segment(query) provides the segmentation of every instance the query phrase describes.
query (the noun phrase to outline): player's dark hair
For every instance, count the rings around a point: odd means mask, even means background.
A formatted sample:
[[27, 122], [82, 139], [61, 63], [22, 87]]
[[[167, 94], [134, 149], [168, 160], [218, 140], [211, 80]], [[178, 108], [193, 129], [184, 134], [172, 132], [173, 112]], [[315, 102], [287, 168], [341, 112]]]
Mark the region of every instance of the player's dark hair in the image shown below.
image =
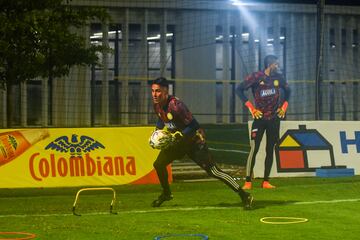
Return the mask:
[[278, 59], [275, 55], [267, 55], [264, 59], [264, 68], [268, 68], [271, 64], [275, 63]]
[[161, 86], [166, 87], [168, 88], [169, 86], [169, 81], [164, 77], [160, 77], [158, 78], [157, 78], [150, 83], [153, 84], [157, 84]]

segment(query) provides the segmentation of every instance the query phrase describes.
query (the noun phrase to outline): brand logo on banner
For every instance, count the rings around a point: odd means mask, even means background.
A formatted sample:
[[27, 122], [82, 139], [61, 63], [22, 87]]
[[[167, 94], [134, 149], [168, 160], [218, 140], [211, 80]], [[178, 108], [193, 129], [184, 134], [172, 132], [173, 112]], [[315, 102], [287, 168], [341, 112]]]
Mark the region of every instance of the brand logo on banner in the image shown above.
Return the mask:
[[32, 178], [38, 181], [41, 181], [49, 177], [64, 177], [68, 176], [72, 177], [95, 176], [113, 176], [136, 175], [136, 167], [135, 156], [110, 156], [112, 155], [100, 156], [104, 154], [101, 154], [96, 155], [96, 149], [105, 149], [105, 146], [91, 137], [84, 135], [71, 134], [71, 137], [63, 136], [57, 138], [46, 146], [45, 149], [49, 151], [51, 155], [45, 156], [35, 152], [29, 159], [30, 167], [30, 171]]
[[357, 153], [360, 153], [360, 131], [354, 131], [355, 139], [353, 139], [347, 138], [346, 133], [345, 131], [340, 131], [340, 135], [341, 145], [342, 153], [348, 153], [348, 147], [351, 145], [355, 145]]
[[[270, 177], [314, 176], [321, 172], [344, 173], [343, 174], [352, 172], [356, 175], [360, 175], [360, 126], [358, 121], [281, 121], [280, 128], [280, 138], [274, 149], [274, 155], [275, 161], [273, 161]], [[259, 150], [256, 156], [256, 160], [254, 168], [254, 177], [263, 177], [264, 171], [264, 160], [266, 157], [266, 140], [264, 139], [260, 144]], [[249, 140], [251, 136], [251, 131], [252, 121], [248, 121]]]
[[157, 176], [153, 168], [153, 162], [158, 154], [158, 150], [153, 150], [148, 144], [148, 139], [153, 127], [129, 127], [127, 128], [84, 128], [74, 129], [68, 128], [19, 130], [4, 132], [0, 132], [0, 174], [3, 178], [0, 182], [0, 187], [43, 187], [105, 185], [125, 184], [132, 183], [138, 184], [149, 183], [158, 183]]
[[70, 139], [66, 136], [62, 136], [58, 138], [46, 146], [45, 150], [51, 149], [60, 152], [70, 153], [71, 156], [81, 156], [85, 153], [87, 153], [96, 149], [101, 148], [105, 149], [105, 147], [99, 142], [88, 136], [79, 136], [73, 133]]
[[[275, 150], [278, 172], [315, 172], [317, 168], [324, 167], [335, 167], [334, 153], [332, 144], [326, 139], [323, 136], [317, 129], [306, 129], [306, 125], [299, 125], [299, 129], [290, 129], [286, 131], [280, 139], [278, 144], [276, 145]], [[320, 151], [324, 152], [322, 161], [318, 161], [316, 157], [309, 154], [312, 151]]]

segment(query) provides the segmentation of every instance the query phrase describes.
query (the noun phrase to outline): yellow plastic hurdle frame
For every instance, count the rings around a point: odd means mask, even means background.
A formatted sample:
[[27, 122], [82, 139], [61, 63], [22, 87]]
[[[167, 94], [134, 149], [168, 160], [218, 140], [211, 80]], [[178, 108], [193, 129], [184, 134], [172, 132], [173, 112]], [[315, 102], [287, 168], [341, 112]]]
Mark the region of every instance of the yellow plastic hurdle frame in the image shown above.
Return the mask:
[[75, 212], [76, 206], [80, 193], [84, 191], [94, 191], [109, 190], [113, 192], [113, 197], [110, 206], [110, 214], [118, 214], [113, 212], [112, 213], [114, 202], [115, 204], [116, 198], [116, 193], [114, 189], [109, 187], [99, 187], [97, 188], [83, 188], [78, 191], [76, 195], [72, 210], [73, 214], [77, 216], [81, 216], [81, 214], [78, 214]]

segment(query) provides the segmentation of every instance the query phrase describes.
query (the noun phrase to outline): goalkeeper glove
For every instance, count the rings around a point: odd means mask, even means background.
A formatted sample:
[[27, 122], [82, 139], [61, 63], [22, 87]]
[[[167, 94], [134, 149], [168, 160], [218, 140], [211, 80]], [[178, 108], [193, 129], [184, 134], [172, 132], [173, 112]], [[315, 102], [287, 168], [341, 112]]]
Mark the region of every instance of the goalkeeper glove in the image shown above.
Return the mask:
[[249, 110], [252, 115], [253, 118], [258, 119], [262, 118], [263, 113], [260, 110], [256, 109], [250, 101], [247, 101], [245, 104], [245, 106], [247, 106]]
[[285, 100], [283, 104], [279, 109], [278, 107], [277, 114], [279, 118], [284, 118], [285, 116], [288, 105], [288, 102], [286, 101]]
[[183, 137], [183, 136], [182, 132], [178, 131], [177, 131], [173, 133], [171, 133], [172, 139], [172, 144], [176, 144], [176, 143], [180, 142]]
[[165, 138], [160, 139], [158, 145], [155, 147], [153, 148], [162, 150], [167, 148], [171, 145], [172, 141], [171, 143], [171, 138], [167, 137], [163, 137]]
[[157, 149], [162, 149], [160, 150], [166, 149], [169, 147], [174, 145], [178, 143], [183, 139], [183, 134], [179, 131], [175, 131], [177, 132], [172, 133], [166, 128], [162, 129], [167, 133], [168, 136], [161, 139], [160, 139], [158, 144]]
[[202, 145], [204, 145], [206, 141], [205, 138], [205, 134], [204, 130], [200, 128], [200, 129], [197, 130], [196, 133], [197, 140], [196, 143]]
[[163, 138], [159, 141], [158, 148], [162, 150], [174, 145], [181, 141], [182, 137], [183, 139], [183, 134], [179, 131], [172, 133], [166, 127], [161, 130], [165, 131], [169, 137]]

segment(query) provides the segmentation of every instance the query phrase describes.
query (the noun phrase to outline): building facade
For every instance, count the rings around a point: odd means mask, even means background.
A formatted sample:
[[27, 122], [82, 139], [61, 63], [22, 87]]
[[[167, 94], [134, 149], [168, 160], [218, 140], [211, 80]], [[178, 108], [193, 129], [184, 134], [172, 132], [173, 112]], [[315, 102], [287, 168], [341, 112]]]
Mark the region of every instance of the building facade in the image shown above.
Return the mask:
[[[263, 58], [270, 53], [279, 57], [281, 67], [292, 89], [287, 118], [291, 120], [315, 120], [315, 89], [316, 67], [319, 62], [317, 47], [319, 36], [323, 36], [323, 54], [320, 60], [322, 64], [320, 106], [322, 120], [358, 120], [360, 115], [359, 98], [359, 51], [360, 7], [340, 6], [325, 6], [324, 30], [322, 35], [318, 35], [317, 20], [317, 6], [309, 4], [282, 4], [268, 3], [243, 5], [231, 0], [211, 0], [205, 1], [183, 0], [153, 1], [75, 0], [70, 3], [77, 6], [98, 6], [106, 8], [111, 16], [111, 23], [90, 22], [88, 28], [79, 30], [88, 40], [90, 44], [99, 44], [109, 46], [113, 51], [99, 54], [101, 64], [96, 66], [74, 68], [67, 77], [50, 81], [46, 79], [35, 80], [16, 86], [13, 97], [14, 109], [13, 126], [24, 127], [38, 126], [53, 127], [78, 127], [101, 126], [140, 125], [153, 124], [155, 117], [152, 110], [151, 95], [148, 80], [162, 75], [173, 81], [170, 91], [184, 100], [201, 123], [245, 123], [249, 118], [248, 111], [235, 95], [234, 88], [246, 75], [263, 68]], [[3, 90], [0, 94], [2, 107], [0, 125], [6, 127], [6, 94]]]

